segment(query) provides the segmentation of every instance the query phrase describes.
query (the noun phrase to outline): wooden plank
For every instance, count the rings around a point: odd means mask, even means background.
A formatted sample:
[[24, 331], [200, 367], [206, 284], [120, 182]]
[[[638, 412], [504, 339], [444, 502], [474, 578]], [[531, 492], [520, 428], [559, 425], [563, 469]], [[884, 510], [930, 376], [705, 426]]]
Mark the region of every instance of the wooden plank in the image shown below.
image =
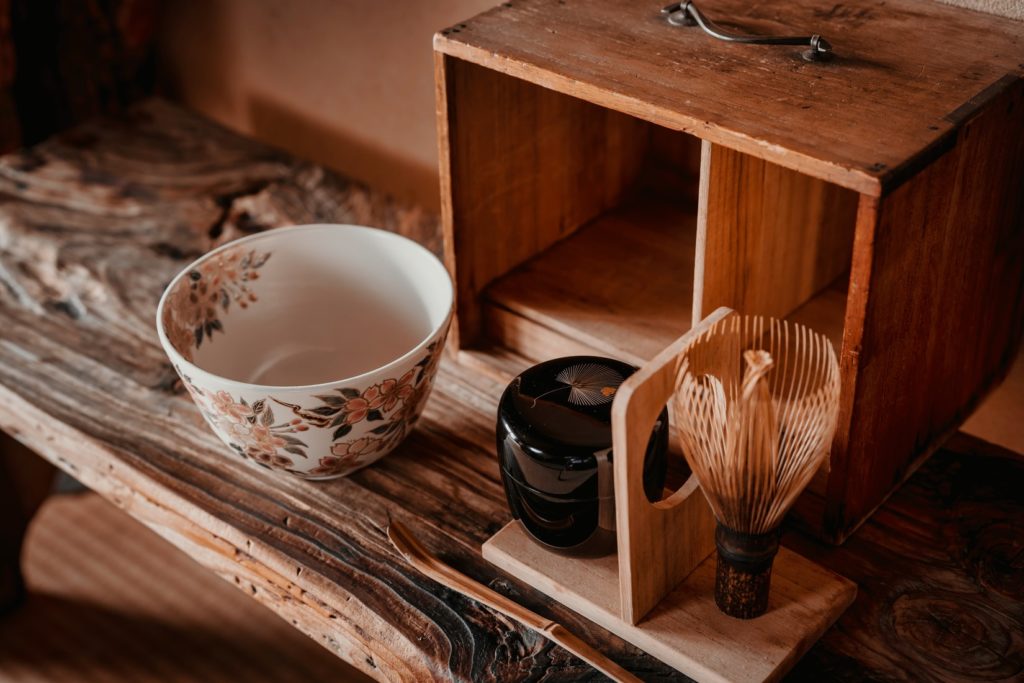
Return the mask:
[[638, 365], [652, 358], [690, 327], [695, 239], [695, 219], [692, 205], [643, 196], [602, 216], [494, 283], [486, 292], [489, 338], [536, 360], [581, 352], [613, 356]]
[[879, 202], [863, 198], [858, 223], [841, 361], [844, 375], [844, 405], [833, 453], [825, 525], [829, 535], [840, 540], [849, 534], [942, 442], [1005, 374], [1018, 349], [1024, 325], [1024, 194], [1020, 191], [1024, 169], [1024, 84], [1021, 80], [981, 114], [965, 123], [952, 150]]
[[709, 0], [701, 6], [710, 16], [746, 31], [767, 34], [819, 33], [834, 44], [836, 59], [828, 63], [805, 63], [799, 55], [802, 48], [729, 44], [713, 40], [695, 28], [670, 27], [659, 13], [660, 5], [638, 5], [630, 0], [601, 0], [582, 7], [556, 0], [517, 0], [497, 7], [435, 36], [435, 50], [683, 132], [859, 192], [876, 195], [906, 177], [907, 169], [950, 143], [950, 134], [969, 113], [1024, 74], [1024, 48], [1018, 23], [925, 0], [870, 0], [853, 6], [822, 0], [761, 4], [738, 0]]
[[762, 617], [747, 621], [735, 619], [722, 614], [714, 603], [715, 557], [709, 557], [640, 623], [635, 625], [621, 618], [617, 609], [618, 585], [614, 556], [581, 559], [562, 556], [543, 549], [528, 537], [518, 522], [512, 521], [483, 545], [484, 558], [674, 667], [678, 671], [700, 682], [737, 683], [779, 680], [854, 600], [857, 590], [852, 582], [782, 547], [774, 562], [769, 610]]
[[698, 196], [702, 141], [691, 135], [652, 124], [650, 128], [650, 148], [639, 181], [641, 187], [653, 194], [667, 199], [696, 205]]
[[[697, 247], [694, 319], [698, 319], [701, 313], [723, 304], [747, 312], [787, 318], [827, 335], [840, 358], [842, 353], [848, 279], [860, 196], [851, 191], [738, 152], [704, 142]], [[797, 513], [814, 529], [820, 530], [829, 466], [825, 463], [797, 504]], [[847, 373], [843, 400], [849, 403], [855, 376]]]
[[649, 127], [641, 121], [449, 56], [437, 55], [436, 69], [442, 185], [442, 213], [446, 262], [455, 279], [458, 320], [455, 348], [468, 348], [480, 343], [480, 294], [491, 281], [575, 231], [580, 226], [619, 202], [637, 175], [648, 146]]
[[460, 350], [455, 356], [456, 361], [468, 371], [482, 373], [505, 386], [516, 377], [536, 362], [504, 347], [493, 346], [482, 349], [468, 349]]
[[845, 314], [848, 295], [848, 277], [844, 275], [839, 277], [824, 289], [804, 304], [786, 316], [789, 320], [806, 326], [818, 332], [827, 336], [830, 340], [838, 356], [841, 352], [843, 342]]
[[[828, 503], [829, 480], [832, 475], [832, 462], [841, 459], [848, 449], [852, 426], [851, 421], [858, 380], [859, 357], [867, 299], [862, 290], [848, 291], [855, 271], [862, 281], [870, 270], [870, 258], [865, 256], [865, 249], [869, 249], [877, 217], [878, 199], [862, 194], [858, 206], [855, 231], [855, 242], [850, 277], [846, 278], [845, 313], [840, 324], [827, 324], [836, 318], [813, 300], [794, 313], [805, 323], [820, 322], [834, 344], [839, 356], [842, 389], [836, 430], [828, 462], [824, 464], [794, 506], [790, 516], [813, 534], [839, 541], [825, 526]], [[830, 297], [836, 300], [838, 292], [835, 284], [815, 299]]]
[[704, 175], [698, 231], [698, 269], [703, 275], [699, 304], [695, 304], [695, 316], [726, 305], [744, 313], [786, 317], [849, 269], [858, 195], [846, 189], [713, 144], [704, 144]]
[[500, 305], [489, 303], [484, 308], [484, 331], [487, 341], [502, 348], [514, 349], [513, 353], [520, 354], [531, 359], [533, 363], [549, 359], [573, 355], [595, 355], [616, 358], [635, 365], [644, 361], [635, 354], [610, 345], [593, 338], [580, 339], [567, 332], [567, 328], [563, 326], [553, 329], [535, 319], [510, 310]]
[[[791, 321], [808, 327], [828, 337], [839, 357], [843, 344], [845, 314], [848, 295], [848, 277], [844, 275], [839, 277], [814, 297], [785, 317]], [[796, 504], [799, 516], [810, 523], [808, 527], [821, 534], [821, 521], [824, 516], [824, 496], [826, 491], [830, 467], [830, 462], [826, 460], [812, 479]]]

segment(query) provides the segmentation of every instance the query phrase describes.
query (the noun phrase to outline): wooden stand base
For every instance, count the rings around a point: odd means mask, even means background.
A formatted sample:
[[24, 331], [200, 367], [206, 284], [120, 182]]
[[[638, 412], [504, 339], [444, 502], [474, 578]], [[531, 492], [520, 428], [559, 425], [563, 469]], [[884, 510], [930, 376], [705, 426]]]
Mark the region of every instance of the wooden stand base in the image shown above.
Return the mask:
[[663, 600], [636, 626], [621, 619], [617, 556], [612, 555], [600, 558], [570, 558], [547, 551], [529, 538], [518, 522], [512, 521], [483, 545], [483, 557], [497, 566], [698, 681], [735, 682], [773, 681], [782, 677], [852, 602], [856, 594], [856, 584], [782, 547], [775, 560], [768, 613], [748, 622], [723, 615], [714, 604], [715, 555], [711, 555]]

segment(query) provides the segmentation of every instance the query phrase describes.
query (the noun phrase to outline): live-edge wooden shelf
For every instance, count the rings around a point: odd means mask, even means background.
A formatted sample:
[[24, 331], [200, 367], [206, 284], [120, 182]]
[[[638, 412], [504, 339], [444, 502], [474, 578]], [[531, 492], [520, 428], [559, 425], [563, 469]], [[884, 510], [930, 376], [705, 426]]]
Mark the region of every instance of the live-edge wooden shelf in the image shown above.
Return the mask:
[[[0, 159], [1, 214], [12, 237], [0, 251], [9, 287], [0, 287], [0, 428], [147, 524], [202, 565], [367, 674], [383, 681], [466, 681], [499, 683], [544, 678], [573, 681], [589, 673], [561, 648], [539, 647], [536, 635], [422, 576], [392, 550], [383, 533], [390, 518], [404, 521], [435, 551], [470, 575], [559, 622], [647, 681], [677, 681], [675, 671], [523, 583], [505, 583], [476, 550], [491, 530], [509, 521], [492, 452], [494, 407], [504, 383], [529, 361], [507, 350], [465, 350], [499, 374], [489, 375], [445, 359], [421, 422], [394, 454], [348, 478], [322, 483], [291, 481], [241, 463], [211, 434], [161, 352], [151, 315], [165, 283], [195, 256], [246, 231], [280, 224], [322, 221], [353, 222], [399, 230], [437, 250], [441, 246], [433, 217], [419, 209], [404, 208], [320, 168], [275, 152], [165, 103], [149, 103], [116, 125], [93, 125]], [[796, 531], [782, 539], [790, 548], [859, 583], [859, 601], [798, 665], [800, 680], [901, 680], [910, 670], [921, 678], [952, 679], [971, 674], [992, 680], [1020, 677], [1021, 662], [1019, 582], [999, 568], [1012, 567], [1020, 528], [1007, 523], [1024, 515], [1024, 469], [1019, 458], [972, 444], [962, 452], [944, 451], [925, 465], [844, 548], [829, 548]], [[30, 460], [0, 439], [0, 458]], [[87, 314], [68, 315], [77, 295]], [[24, 667], [16, 649], [4, 664]], [[17, 642], [18, 616], [5, 622]], [[943, 553], [944, 548], [971, 548], [969, 553]], [[978, 647], [978, 643], [1003, 643], [1006, 649]], [[70, 288], [53, 288], [53, 274]]]

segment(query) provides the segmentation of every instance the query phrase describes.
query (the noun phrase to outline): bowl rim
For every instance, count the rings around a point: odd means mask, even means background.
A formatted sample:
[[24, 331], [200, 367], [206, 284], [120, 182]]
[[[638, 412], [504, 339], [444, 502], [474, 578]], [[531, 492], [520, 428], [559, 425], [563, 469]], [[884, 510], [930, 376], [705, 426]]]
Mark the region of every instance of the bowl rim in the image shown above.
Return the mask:
[[[450, 273], [441, 260], [432, 252], [416, 241], [397, 233], [379, 228], [354, 224], [313, 223], [307, 224], [282, 226], [269, 229], [224, 243], [190, 262], [173, 277], [160, 296], [156, 309], [156, 327], [161, 345], [179, 371], [187, 369], [192, 376], [197, 372], [213, 378], [216, 382], [246, 390], [266, 393], [285, 391], [316, 391], [330, 388], [339, 384], [360, 382], [371, 376], [399, 366], [422, 351], [450, 324], [454, 309], [454, 285]], [[226, 377], [205, 369], [188, 360], [170, 343], [163, 326], [163, 311], [169, 295], [175, 287], [188, 273], [226, 249], [295, 231], [311, 232], [341, 228], [367, 233], [382, 239], [392, 239], [409, 244], [425, 256], [444, 273], [444, 280], [448, 287], [448, 310], [439, 323], [417, 344], [406, 352], [383, 365], [359, 374], [318, 383], [301, 385], [273, 385], [252, 383]]]

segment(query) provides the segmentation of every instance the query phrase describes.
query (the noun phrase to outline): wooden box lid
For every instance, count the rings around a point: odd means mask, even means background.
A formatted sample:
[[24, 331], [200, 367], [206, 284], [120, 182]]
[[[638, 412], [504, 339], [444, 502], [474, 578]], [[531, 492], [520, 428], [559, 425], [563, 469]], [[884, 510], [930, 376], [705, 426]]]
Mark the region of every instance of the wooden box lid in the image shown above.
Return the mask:
[[822, 34], [834, 47], [835, 59], [821, 64], [802, 60], [799, 47], [730, 44], [712, 39], [696, 27], [671, 27], [660, 12], [664, 0], [512, 0], [434, 37], [438, 51], [717, 143], [867, 194], [881, 195], [954, 143], [959, 125], [994, 95], [1024, 75], [1024, 27], [1022, 23], [925, 0], [873, 0], [847, 4], [826, 0], [751, 3], [746, 0], [698, 0], [698, 6], [714, 21], [749, 32], [769, 34]]

